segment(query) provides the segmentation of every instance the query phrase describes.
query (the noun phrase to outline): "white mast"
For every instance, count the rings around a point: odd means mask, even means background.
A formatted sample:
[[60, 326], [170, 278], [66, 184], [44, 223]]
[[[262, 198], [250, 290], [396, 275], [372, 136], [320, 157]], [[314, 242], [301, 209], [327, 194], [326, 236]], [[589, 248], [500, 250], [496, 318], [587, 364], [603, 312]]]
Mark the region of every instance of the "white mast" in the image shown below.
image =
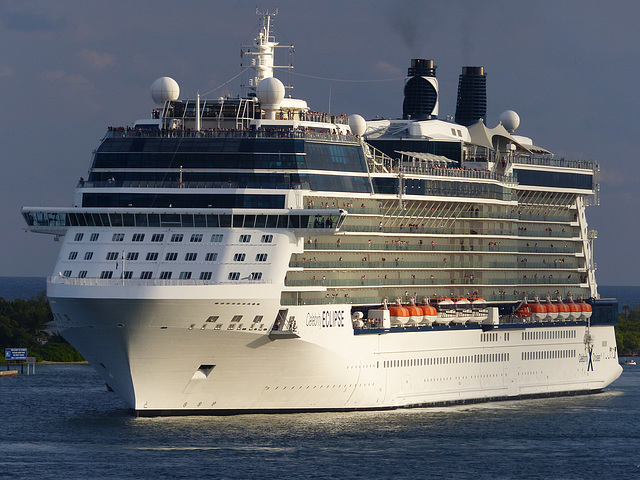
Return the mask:
[[273, 18], [278, 14], [278, 9], [271, 13], [267, 10], [263, 13], [256, 7], [256, 14], [262, 16], [260, 29], [257, 36], [254, 40], [253, 45], [241, 45], [242, 48], [251, 48], [256, 50], [243, 50], [243, 55], [252, 56], [251, 66], [256, 72], [255, 76], [249, 80], [249, 87], [252, 92], [255, 92], [256, 87], [263, 79], [273, 77], [273, 68], [292, 69], [293, 65], [281, 66], [274, 66], [274, 53], [276, 47], [294, 49], [293, 45], [286, 45], [280, 46], [271, 33], [271, 26]]
[[196, 109], [196, 117], [195, 128], [196, 132], [200, 132], [201, 130], [201, 116], [200, 109], [201, 111], [200, 102], [200, 97], [199, 92], [197, 92]]

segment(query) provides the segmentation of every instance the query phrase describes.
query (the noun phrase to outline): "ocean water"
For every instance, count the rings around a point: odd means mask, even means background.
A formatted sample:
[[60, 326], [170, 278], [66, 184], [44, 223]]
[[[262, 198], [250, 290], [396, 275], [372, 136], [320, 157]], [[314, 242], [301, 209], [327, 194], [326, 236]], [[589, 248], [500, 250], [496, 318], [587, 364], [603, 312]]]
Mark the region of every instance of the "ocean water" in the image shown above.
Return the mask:
[[35, 375], [0, 379], [0, 474], [3, 478], [64, 479], [183, 479], [206, 478], [229, 479], [378, 479], [446, 478], [451, 479], [536, 479], [637, 478], [640, 474], [640, 367], [625, 366], [622, 376], [601, 394], [583, 396], [503, 402], [441, 408], [371, 412], [195, 417], [133, 418], [114, 393], [110, 393], [88, 365], [38, 365]]
[[10, 301], [18, 299], [29, 299], [38, 295], [46, 290], [46, 277], [0, 277], [0, 298]]
[[[421, 478], [476, 479], [544, 479], [637, 478], [640, 474], [640, 367], [625, 366], [622, 376], [601, 394], [584, 396], [480, 404], [470, 406], [378, 412], [275, 415], [244, 415], [224, 417], [133, 418], [116, 395], [109, 392], [91, 367], [86, 365], [37, 365], [35, 375], [0, 379], [0, 478], [69, 479], [176, 479], [180, 478], [259, 479], [310, 478], [324, 479]], [[27, 279], [0, 277], [0, 298], [30, 298], [44, 290], [44, 278]], [[616, 296], [631, 306], [640, 303], [640, 287], [601, 287], [601, 296]]]

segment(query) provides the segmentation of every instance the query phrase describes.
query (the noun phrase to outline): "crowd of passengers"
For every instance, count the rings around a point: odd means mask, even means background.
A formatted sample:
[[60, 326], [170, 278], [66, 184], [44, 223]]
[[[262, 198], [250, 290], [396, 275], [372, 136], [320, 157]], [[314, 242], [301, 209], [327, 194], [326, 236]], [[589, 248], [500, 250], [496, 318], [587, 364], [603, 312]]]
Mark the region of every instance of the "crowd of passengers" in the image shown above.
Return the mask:
[[[227, 134], [234, 134], [241, 133], [250, 135], [256, 135], [265, 134], [269, 136], [287, 137], [299, 135], [312, 134], [328, 134], [355, 137], [349, 130], [344, 132], [339, 129], [331, 128], [322, 128], [318, 129], [310, 127], [300, 126], [290, 128], [286, 127], [267, 127], [261, 126], [257, 129], [253, 124], [248, 128], [211, 128], [199, 130], [201, 134], [217, 136]], [[164, 128], [160, 129], [135, 127], [120, 127], [108, 126], [108, 132], [116, 132], [130, 137], [141, 136], [147, 136], [151, 133], [155, 134], [159, 133], [162, 136], [178, 136], [196, 134], [195, 129], [187, 128], [168, 129]]]

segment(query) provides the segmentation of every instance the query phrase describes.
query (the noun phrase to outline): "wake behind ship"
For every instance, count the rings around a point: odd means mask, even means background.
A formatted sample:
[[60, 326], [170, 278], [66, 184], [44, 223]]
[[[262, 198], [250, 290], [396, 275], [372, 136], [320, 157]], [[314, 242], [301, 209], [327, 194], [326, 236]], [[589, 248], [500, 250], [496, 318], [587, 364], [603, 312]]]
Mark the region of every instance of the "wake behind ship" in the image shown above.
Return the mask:
[[244, 97], [179, 99], [178, 83], [166, 76], [151, 86], [155, 107], [150, 118], [122, 128], [111, 127], [94, 154], [88, 179], [78, 183], [72, 207], [23, 207], [23, 215], [31, 231], [50, 234], [63, 241], [54, 273], [47, 281], [47, 293], [59, 331], [137, 415], [214, 414], [242, 412], [379, 409], [598, 392], [620, 376], [614, 330], [618, 310], [615, 300], [599, 299], [593, 259], [595, 232], [588, 230], [584, 208], [597, 197], [597, 164], [559, 159], [528, 137], [515, 134], [520, 119], [514, 111], [504, 112], [497, 127], [486, 127], [486, 76], [482, 67], [462, 67], [455, 120], [439, 120], [438, 82], [433, 60], [413, 59], [404, 86], [403, 119], [366, 121], [359, 115], [330, 115], [312, 111], [303, 100], [290, 98], [273, 74], [276, 43], [271, 33], [272, 13], [265, 13], [254, 45], [242, 47], [255, 72]]

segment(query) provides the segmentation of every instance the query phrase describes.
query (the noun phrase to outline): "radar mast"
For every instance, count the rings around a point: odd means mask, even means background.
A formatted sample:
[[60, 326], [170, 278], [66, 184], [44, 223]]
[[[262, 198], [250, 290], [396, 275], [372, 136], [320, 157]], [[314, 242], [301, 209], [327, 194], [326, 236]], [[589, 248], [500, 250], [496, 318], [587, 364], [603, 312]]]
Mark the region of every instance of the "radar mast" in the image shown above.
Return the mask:
[[[275, 52], [275, 48], [289, 48], [290, 55], [293, 55], [294, 45], [280, 45], [275, 39], [271, 32], [271, 27], [273, 22], [273, 18], [278, 14], [278, 8], [273, 12], [266, 11], [261, 13], [256, 7], [256, 14], [262, 17], [259, 31], [252, 45], [241, 45], [241, 59], [245, 56], [251, 57], [250, 67], [255, 71], [255, 75], [249, 79], [249, 85], [247, 87], [250, 93], [247, 95], [252, 97], [256, 95], [256, 87], [263, 79], [273, 77], [273, 71], [275, 68], [286, 69], [293, 69], [293, 65], [278, 66], [274, 65]], [[292, 89], [292, 85], [285, 85], [285, 88]]]

